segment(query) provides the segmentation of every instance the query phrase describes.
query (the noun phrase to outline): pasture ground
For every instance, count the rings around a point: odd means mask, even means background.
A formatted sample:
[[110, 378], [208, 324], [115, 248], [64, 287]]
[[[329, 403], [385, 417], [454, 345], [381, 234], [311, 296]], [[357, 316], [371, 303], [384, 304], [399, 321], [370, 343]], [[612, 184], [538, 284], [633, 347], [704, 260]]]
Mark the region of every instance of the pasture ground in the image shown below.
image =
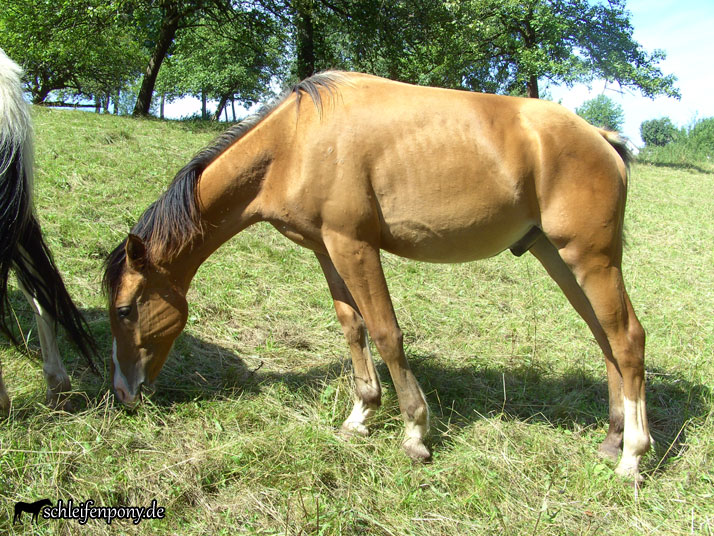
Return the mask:
[[[14, 287], [12, 303], [28, 345], [29, 355], [0, 342], [0, 360], [14, 407], [0, 425], [0, 534], [321, 534], [408, 535], [521, 534], [711, 534], [714, 530], [714, 314], [714, 174], [676, 168], [635, 165], [629, 192], [624, 275], [636, 310], [647, 331], [648, 411], [656, 447], [641, 463], [647, 480], [639, 489], [619, 479], [595, 451], [607, 428], [607, 392], [603, 359], [588, 329], [532, 255], [516, 258], [507, 253], [490, 260], [461, 265], [428, 265], [384, 255], [385, 269], [410, 360], [431, 407], [433, 463], [414, 466], [398, 448], [403, 428], [394, 391], [384, 364], [377, 359], [384, 389], [383, 405], [373, 420], [371, 437], [345, 439], [334, 433], [351, 408], [351, 375], [347, 349], [315, 256], [288, 241], [267, 225], [256, 225], [233, 239], [203, 265], [189, 293], [190, 320], [150, 395], [134, 414], [117, 407], [107, 387], [110, 335], [100, 283], [103, 259], [185, 162], [217, 134], [222, 126], [142, 120], [42, 109], [34, 111], [37, 144], [36, 206], [46, 235], [68, 286], [99, 341], [104, 379], [94, 376], [64, 339], [61, 348], [77, 393], [75, 414], [46, 409], [37, 338], [28, 306]], [[12, 523], [14, 502], [45, 499], [147, 507], [153, 499], [168, 512], [163, 520], [112, 523], [41, 520], [36, 527]]]

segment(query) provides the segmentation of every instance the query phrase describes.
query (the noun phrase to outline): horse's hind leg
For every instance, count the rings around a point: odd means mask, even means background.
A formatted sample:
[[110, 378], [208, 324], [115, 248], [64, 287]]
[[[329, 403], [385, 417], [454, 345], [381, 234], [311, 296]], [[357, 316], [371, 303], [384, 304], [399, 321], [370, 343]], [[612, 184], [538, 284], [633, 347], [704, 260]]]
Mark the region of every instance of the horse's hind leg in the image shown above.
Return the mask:
[[622, 442], [624, 422], [623, 404], [622, 377], [615, 364], [614, 358], [606, 335], [595, 314], [589, 301], [570, 270], [558, 253], [556, 249], [543, 234], [534, 244], [530, 250], [533, 255], [541, 262], [551, 277], [559, 286], [573, 307], [589, 326], [605, 357], [607, 371], [609, 398], [609, 424], [607, 436], [600, 446], [599, 452], [614, 461], [618, 459]]
[[363, 319], [349, 291], [329, 258], [320, 254], [316, 254], [326, 278], [333, 299], [336, 312], [349, 346], [353, 364], [355, 387], [355, 402], [352, 412], [342, 425], [342, 430], [347, 433], [368, 436], [368, 429], [365, 422], [381, 404], [381, 387], [368, 344], [366, 327]]
[[574, 271], [596, 314], [608, 338], [614, 358], [615, 365], [622, 375], [622, 392], [624, 396], [624, 412], [623, 447], [621, 459], [616, 470], [618, 474], [639, 479], [638, 465], [641, 457], [650, 447], [650, 438], [646, 413], [645, 396], [644, 355], [645, 334], [631, 306], [625, 290], [619, 266], [603, 266], [597, 261], [577, 267]]
[[[619, 443], [620, 431], [618, 402], [622, 400], [622, 424], [623, 451], [616, 472], [621, 475], [640, 479], [638, 468], [640, 458], [649, 448], [650, 442], [645, 403], [644, 350], [645, 335], [631, 305], [625, 289], [620, 267], [620, 242], [606, 236], [601, 237], [603, 244], [597, 244], [596, 236], [590, 235], [588, 244], [581, 243], [577, 238], [563, 239], [558, 254], [570, 270], [584, 293], [602, 331], [596, 327], [593, 331], [610, 363], [608, 373], [611, 400], [617, 402], [611, 413], [611, 429], [601, 450], [612, 452]], [[622, 399], [619, 395], [620, 385], [614, 371], [618, 371], [622, 380]], [[605, 334], [607, 345], [601, 343], [602, 333]], [[584, 318], [588, 320], [586, 311]]]
[[397, 322], [382, 269], [378, 249], [371, 243], [354, 238], [347, 237], [344, 233], [326, 233], [325, 242], [330, 258], [354, 299], [363, 317], [369, 332], [388, 368], [398, 396], [400, 408], [406, 427], [406, 438], [402, 447], [412, 459], [423, 461], [431, 456], [423, 441], [428, 429], [428, 407], [422, 391], [406, 360], [403, 348], [403, 337]]
[[67, 395], [71, 390], [71, 384], [70, 379], [62, 363], [56, 337], [56, 321], [48, 312], [43, 309], [38, 300], [29, 293], [20, 282], [19, 286], [33, 310], [35, 316], [43, 359], [43, 371], [47, 385], [46, 403], [51, 407], [62, 408], [71, 412], [71, 405]]

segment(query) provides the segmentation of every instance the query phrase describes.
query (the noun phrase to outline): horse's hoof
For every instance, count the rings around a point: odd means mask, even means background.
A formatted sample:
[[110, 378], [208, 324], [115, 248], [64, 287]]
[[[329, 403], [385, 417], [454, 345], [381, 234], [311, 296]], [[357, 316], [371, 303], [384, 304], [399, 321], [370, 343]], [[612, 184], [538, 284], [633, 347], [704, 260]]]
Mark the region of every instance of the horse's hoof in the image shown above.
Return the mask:
[[342, 426], [340, 430], [343, 435], [348, 436], [356, 436], [367, 437], [369, 434], [369, 429], [362, 423], [355, 422], [345, 421]]
[[76, 408], [75, 404], [70, 398], [70, 394], [65, 392], [56, 394], [48, 391], [46, 398], [46, 405], [53, 410], [71, 413], [75, 412]]
[[599, 447], [598, 454], [600, 457], [608, 459], [616, 463], [621, 453], [621, 449], [617, 446], [607, 442], [603, 442]]
[[412, 437], [404, 441], [402, 447], [406, 453], [413, 461], [420, 462], [428, 462], [431, 458], [431, 453], [420, 438]]
[[633, 465], [628, 463], [622, 463], [622, 460], [615, 470], [615, 473], [619, 476], [625, 479], [633, 481], [638, 484], [644, 482], [644, 478], [639, 472], [637, 465]]

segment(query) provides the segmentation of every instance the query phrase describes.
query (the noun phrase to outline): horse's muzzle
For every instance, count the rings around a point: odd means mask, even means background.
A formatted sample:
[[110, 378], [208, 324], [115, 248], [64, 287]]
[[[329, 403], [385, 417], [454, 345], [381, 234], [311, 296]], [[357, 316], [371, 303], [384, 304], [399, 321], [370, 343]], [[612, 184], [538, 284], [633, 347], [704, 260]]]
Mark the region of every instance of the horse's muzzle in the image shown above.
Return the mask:
[[116, 396], [123, 405], [128, 409], [135, 409], [142, 399], [142, 384], [139, 384], [136, 389], [136, 393], [131, 394], [125, 385], [115, 385], [114, 389]]

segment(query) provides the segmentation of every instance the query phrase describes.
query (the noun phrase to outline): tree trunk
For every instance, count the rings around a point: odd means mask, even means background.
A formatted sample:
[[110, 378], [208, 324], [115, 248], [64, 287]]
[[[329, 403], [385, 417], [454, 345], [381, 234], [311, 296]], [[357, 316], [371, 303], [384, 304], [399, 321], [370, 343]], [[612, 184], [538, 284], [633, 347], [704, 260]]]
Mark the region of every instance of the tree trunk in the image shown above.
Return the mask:
[[[220, 116], [226, 106], [229, 96], [225, 95], [221, 97], [221, 98], [215, 113], [214, 112], [213, 120], [218, 121], [220, 120]], [[226, 120], [228, 119], [227, 116], [227, 108], [226, 111]]]
[[160, 119], [164, 119], [165, 103], [165, 93], [162, 93], [161, 95], [160, 108]]
[[527, 96], [530, 98], [539, 98], [538, 80], [537, 76], [531, 75], [527, 83]]
[[206, 95], [205, 90], [201, 90], [202, 111], [202, 115], [201, 117], [204, 121], [208, 118], [207, 111], [207, 99]]
[[33, 104], [40, 104], [44, 102], [48, 97], [51, 90], [46, 76], [42, 76], [41, 78], [36, 76], [35, 81], [34, 88], [32, 88], [32, 100]]
[[159, 70], [168, 50], [174, 39], [181, 19], [180, 13], [176, 12], [175, 8], [169, 7], [166, 12], [162, 21], [157, 41], [142, 81], [142, 83], [133, 113], [134, 116], [144, 116], [149, 115], [151, 103], [155, 85]]
[[114, 99], [114, 113], [115, 115], [119, 115], [120, 111], [119, 102], [120, 104], [120, 93], [122, 92], [118, 88], [115, 96]]
[[300, 0], [294, 3], [296, 11], [295, 15], [296, 37], [297, 61], [297, 73], [300, 80], [304, 79], [315, 73], [315, 40], [313, 18], [313, 0]]
[[235, 103], [235, 99], [233, 98], [231, 98], [231, 104], [232, 110], [233, 122], [236, 122], [236, 118]]

